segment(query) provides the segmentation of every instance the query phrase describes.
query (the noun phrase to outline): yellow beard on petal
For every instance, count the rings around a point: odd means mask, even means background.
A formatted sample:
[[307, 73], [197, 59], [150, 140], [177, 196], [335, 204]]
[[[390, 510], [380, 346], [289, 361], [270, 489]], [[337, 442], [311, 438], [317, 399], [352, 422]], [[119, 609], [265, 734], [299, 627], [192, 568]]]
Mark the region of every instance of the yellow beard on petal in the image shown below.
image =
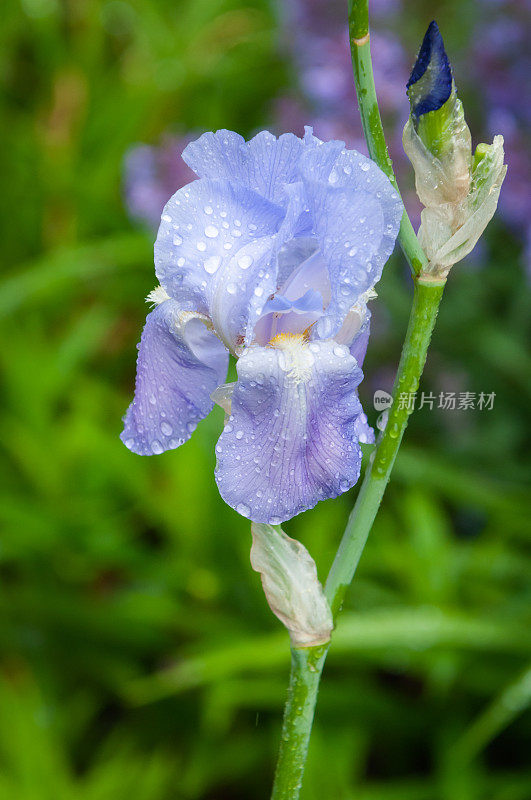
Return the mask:
[[310, 379], [314, 360], [313, 355], [308, 344], [307, 331], [303, 333], [294, 334], [290, 333], [283, 333], [279, 334], [270, 340], [269, 345], [270, 346], [281, 351], [281, 356], [279, 360], [280, 367], [295, 384], [306, 382]]

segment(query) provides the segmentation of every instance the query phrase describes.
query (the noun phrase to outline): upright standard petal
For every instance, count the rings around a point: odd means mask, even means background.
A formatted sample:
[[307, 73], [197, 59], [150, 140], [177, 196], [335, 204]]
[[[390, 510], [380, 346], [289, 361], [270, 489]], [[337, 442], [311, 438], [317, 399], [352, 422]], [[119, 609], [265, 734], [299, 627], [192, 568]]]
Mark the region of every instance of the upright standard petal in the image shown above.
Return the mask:
[[336, 497], [354, 484], [360, 474], [361, 452], [358, 441], [365, 424], [356, 389], [362, 378], [362, 373], [347, 348], [332, 341], [306, 343], [303, 336], [282, 336], [269, 347], [251, 346], [237, 362], [238, 380], [232, 398], [231, 414], [216, 447], [217, 459], [216, 478], [220, 492], [225, 501], [243, 515], [255, 521], [276, 524], [312, 507], [320, 500]]
[[290, 133], [283, 134], [278, 139], [268, 131], [262, 131], [247, 143], [239, 134], [226, 130], [205, 133], [196, 141], [189, 144], [183, 152], [183, 158], [200, 178], [225, 179], [251, 189], [272, 202], [283, 205], [287, 201], [284, 186], [297, 180], [297, 168], [303, 149], [316, 147], [319, 140], [307, 137], [303, 140]]
[[277, 233], [286, 215], [285, 210], [269, 202], [251, 190], [225, 181], [200, 180], [192, 183], [177, 192], [165, 206], [155, 246], [155, 261], [157, 277], [170, 296], [177, 300], [182, 307], [209, 315], [216, 274], [224, 270], [243, 248], [254, 244], [260, 239]]
[[206, 326], [202, 319], [190, 312], [180, 311], [177, 303], [171, 299], [163, 302], [148, 315], [139, 346], [135, 396], [124, 417], [124, 429], [120, 437], [128, 448], [139, 455], [159, 454], [166, 450], [176, 448], [189, 439], [198, 422], [208, 414], [214, 405], [209, 395], [225, 378], [228, 365], [228, 354], [221, 342]]
[[331, 337], [338, 331], [348, 311], [356, 301], [380, 279], [383, 268], [394, 247], [403, 209], [400, 198], [388, 179], [375, 163], [355, 151], [340, 151], [332, 167], [320, 154], [322, 147], [308, 150], [301, 160], [301, 172], [312, 217], [314, 234], [328, 269], [332, 298], [323, 318], [316, 323], [315, 332], [319, 338]]

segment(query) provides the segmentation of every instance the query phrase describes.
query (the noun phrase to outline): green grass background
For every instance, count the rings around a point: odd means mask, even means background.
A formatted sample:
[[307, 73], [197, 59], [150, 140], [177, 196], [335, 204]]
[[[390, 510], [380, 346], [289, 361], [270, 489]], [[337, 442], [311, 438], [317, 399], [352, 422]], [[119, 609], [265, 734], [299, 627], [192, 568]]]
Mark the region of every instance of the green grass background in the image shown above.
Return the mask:
[[[131, 455], [117, 438], [133, 386], [135, 349], [145, 313], [143, 298], [153, 286], [152, 235], [132, 225], [124, 208], [121, 185], [124, 153], [136, 141], [156, 142], [167, 129], [178, 133], [228, 127], [246, 134], [272, 125], [272, 102], [298, 80], [278, 37], [278, 10], [263, 0], [112, 0], [4, 0], [0, 30], [1, 117], [0, 138], [2, 282], [0, 292], [1, 437], [0, 464], [0, 797], [4, 800], [257, 800], [268, 797], [288, 672], [288, 638], [265, 604], [258, 576], [249, 569], [249, 524], [221, 502], [213, 479], [214, 448], [222, 413], [213, 413], [181, 450], [147, 460]], [[529, 296], [518, 243], [499, 220], [491, 223], [480, 263], [454, 268], [420, 390], [496, 392], [493, 411], [419, 412], [413, 416], [388, 492], [350, 592], [325, 672], [303, 794], [304, 800], [523, 800], [531, 798], [530, 737], [531, 662], [529, 552], [529, 442], [525, 440], [530, 403]], [[384, 273], [361, 394], [374, 425], [370, 394], [392, 374], [404, 334], [411, 293], [401, 255], [395, 252]], [[325, 577], [355, 495], [355, 489], [336, 501], [324, 503], [284, 527], [308, 547]], [[471, 3], [434, 3], [457, 56], [466, 46], [466, 27], [475, 12]], [[404, 16], [404, 38], [413, 53], [428, 20], [421, 4], [412, 2]], [[481, 125], [481, 108], [469, 111]]]

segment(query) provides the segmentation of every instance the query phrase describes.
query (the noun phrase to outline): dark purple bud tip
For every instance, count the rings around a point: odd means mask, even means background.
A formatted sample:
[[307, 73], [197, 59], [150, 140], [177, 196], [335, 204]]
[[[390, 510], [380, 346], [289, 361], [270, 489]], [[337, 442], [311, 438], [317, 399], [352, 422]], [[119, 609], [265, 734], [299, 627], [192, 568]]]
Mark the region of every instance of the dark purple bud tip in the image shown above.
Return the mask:
[[438, 110], [449, 99], [452, 89], [452, 72], [445, 49], [443, 40], [436, 22], [432, 20], [426, 32], [410, 77], [406, 87], [411, 105], [411, 112], [416, 119], [429, 112]]

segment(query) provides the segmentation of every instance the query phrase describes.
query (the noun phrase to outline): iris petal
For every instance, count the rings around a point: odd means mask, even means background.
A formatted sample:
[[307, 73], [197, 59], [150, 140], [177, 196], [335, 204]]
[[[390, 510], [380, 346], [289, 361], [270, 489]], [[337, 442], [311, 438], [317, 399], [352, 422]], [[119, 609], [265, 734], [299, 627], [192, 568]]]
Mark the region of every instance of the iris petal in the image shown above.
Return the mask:
[[362, 378], [362, 373], [347, 348], [332, 341], [305, 343], [302, 337], [286, 337], [285, 346], [271, 347], [251, 346], [237, 363], [238, 379], [232, 398], [231, 414], [216, 447], [217, 457], [216, 479], [223, 499], [241, 514], [257, 522], [279, 523], [313, 506], [320, 500], [335, 497], [352, 486], [359, 476], [361, 457], [358, 441], [366, 423], [357, 394], [357, 387]]
[[450, 97], [453, 82], [451, 69], [445, 49], [443, 40], [436, 22], [432, 21], [427, 30], [406, 88], [410, 100], [412, 114], [416, 119], [429, 112], [438, 110]]
[[209, 395], [225, 378], [228, 365], [228, 353], [214, 334], [207, 329], [202, 319], [189, 313], [180, 311], [177, 303], [170, 299], [159, 305], [148, 315], [139, 346], [135, 396], [124, 417], [124, 429], [120, 438], [130, 450], [141, 455], [159, 454], [166, 450], [176, 448], [189, 439], [198, 422], [209, 413], [213, 405]]
[[285, 210], [278, 207], [248, 189], [222, 181], [198, 180], [181, 189], [169, 200], [163, 212], [155, 247], [155, 261], [157, 277], [170, 296], [179, 301], [181, 307], [209, 314], [216, 273], [223, 271], [234, 258], [245, 257], [241, 250], [264, 237], [276, 234], [281, 226], [285, 216]]
[[363, 362], [366, 354], [370, 333], [370, 324], [371, 314], [364, 302], [360, 302], [351, 308], [347, 314], [341, 328], [334, 338], [336, 342], [347, 346], [351, 354], [356, 360], [359, 367], [363, 367]]
[[204, 133], [198, 140], [189, 144], [183, 152], [183, 158], [200, 178], [224, 179], [251, 189], [271, 201], [282, 204], [286, 201], [285, 184], [296, 182], [298, 163], [304, 148], [315, 147], [318, 140], [308, 138], [302, 140], [290, 133], [283, 134], [278, 139], [267, 131], [261, 132], [248, 142], [236, 133], [226, 130]]
[[403, 208], [398, 194], [376, 164], [355, 151], [341, 151], [331, 169], [317, 156], [322, 147], [314, 151], [308, 150], [301, 160], [302, 173], [313, 223], [313, 229], [328, 269], [332, 298], [325, 315], [316, 325], [316, 334], [323, 339], [332, 336], [338, 331], [348, 310], [358, 298], [379, 280], [385, 263], [393, 250]]

